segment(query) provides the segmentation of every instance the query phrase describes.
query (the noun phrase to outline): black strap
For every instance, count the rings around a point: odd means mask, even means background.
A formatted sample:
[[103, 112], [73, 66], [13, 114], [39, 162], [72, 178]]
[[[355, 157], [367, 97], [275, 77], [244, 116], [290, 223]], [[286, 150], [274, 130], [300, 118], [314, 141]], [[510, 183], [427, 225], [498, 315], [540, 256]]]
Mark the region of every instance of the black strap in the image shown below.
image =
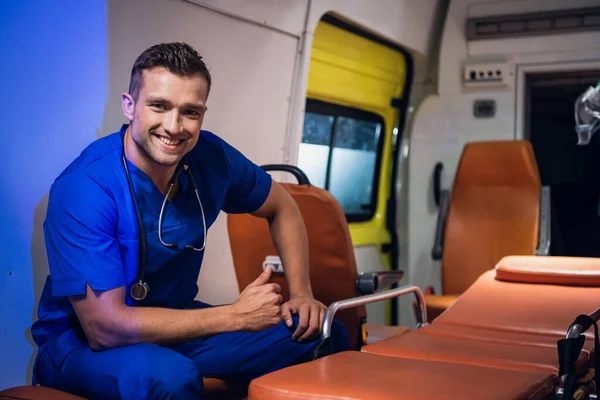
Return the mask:
[[584, 335], [579, 335], [577, 338], [561, 339], [557, 342], [558, 347], [559, 365], [559, 376], [565, 376], [563, 400], [573, 400], [573, 396], [577, 379], [576, 363], [579, 358], [585, 339]]
[[[585, 335], [581, 334], [577, 338], [565, 339], [558, 340], [559, 361], [559, 376], [567, 374], [564, 387], [563, 400], [573, 400], [573, 395], [575, 390], [576, 378], [576, 363], [584, 343], [585, 339]], [[595, 357], [594, 359], [595, 375], [594, 379], [597, 389], [600, 382], [600, 340], [598, 332], [598, 325], [596, 321], [588, 315], [579, 315], [575, 320], [572, 325], [578, 324], [583, 327], [583, 332], [587, 331], [593, 324], [594, 328], [594, 349]]]
[[595, 381], [596, 388], [599, 388], [600, 380], [600, 341], [598, 325], [596, 321], [588, 315], [581, 315], [576, 318], [575, 323], [583, 325], [584, 331], [587, 331], [593, 324], [594, 328], [594, 355]]

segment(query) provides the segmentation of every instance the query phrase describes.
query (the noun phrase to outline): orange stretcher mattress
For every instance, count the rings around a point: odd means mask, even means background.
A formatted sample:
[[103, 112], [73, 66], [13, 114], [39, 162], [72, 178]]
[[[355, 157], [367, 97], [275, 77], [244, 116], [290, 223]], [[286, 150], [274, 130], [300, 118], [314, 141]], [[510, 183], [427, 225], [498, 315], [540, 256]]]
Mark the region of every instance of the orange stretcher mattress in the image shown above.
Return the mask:
[[557, 382], [556, 374], [539, 371], [518, 371], [444, 362], [387, 357], [353, 351], [335, 354], [309, 363], [293, 366], [264, 376], [254, 380], [250, 385], [248, 400], [350, 399], [375, 400], [472, 399], [504, 400], [548, 400]]
[[[558, 339], [564, 338], [566, 333], [561, 335], [506, 331], [490, 328], [474, 326], [467, 326], [444, 324], [439, 324], [435, 323], [427, 325], [419, 330], [420, 333], [434, 335], [460, 338], [485, 342], [514, 344], [549, 347], [556, 349]], [[587, 340], [584, 344], [583, 349], [590, 353], [593, 351], [594, 344], [592, 340]]]
[[[600, 306], [600, 287], [586, 287], [564, 286], [545, 284], [534, 284], [502, 281], [495, 279], [495, 270], [490, 270], [480, 276], [474, 284], [449, 308], [435, 320], [434, 324], [445, 324], [491, 328], [499, 330], [526, 333], [534, 333], [564, 337], [569, 327], [576, 317], [581, 314], [590, 314]], [[594, 335], [589, 330], [587, 335]]]
[[[508, 258], [502, 260], [496, 269], [485, 273], [449, 308], [431, 324], [415, 331], [383, 340], [363, 347], [362, 351], [342, 353], [282, 370], [255, 380], [250, 386], [249, 399], [394, 399], [398, 400], [432, 398], [549, 399], [558, 382], [558, 358], [557, 341], [565, 337], [566, 331], [579, 314], [589, 314], [599, 307], [600, 289], [594, 280], [588, 288], [581, 279], [583, 272], [591, 270], [583, 260], [575, 265], [573, 273], [568, 266], [555, 264], [571, 260], [547, 260], [548, 264], [540, 263], [540, 259]], [[585, 373], [589, 367], [590, 354], [593, 350], [593, 341], [587, 339], [577, 363], [579, 373]], [[594, 332], [586, 332], [588, 338]]]
[[[472, 337], [461, 335], [466, 333], [459, 330], [455, 332], [448, 328], [436, 331], [435, 323], [407, 334], [393, 337], [363, 347], [361, 351], [368, 353], [386, 356], [457, 363], [522, 371], [537, 371], [558, 374], [559, 370], [558, 357], [555, 338], [553, 347], [550, 342], [545, 336], [536, 343], [535, 335], [511, 333], [503, 338], [503, 332], [495, 332], [494, 336], [499, 341], [482, 340]], [[585, 350], [581, 352], [577, 364], [578, 370], [583, 373], [589, 368], [589, 352]]]
[[502, 258], [495, 267], [496, 273], [496, 279], [503, 281], [525, 283], [562, 285], [586, 287], [596, 287], [600, 286], [600, 262], [599, 258], [583, 257], [538, 256], [537, 256], [508, 256]]

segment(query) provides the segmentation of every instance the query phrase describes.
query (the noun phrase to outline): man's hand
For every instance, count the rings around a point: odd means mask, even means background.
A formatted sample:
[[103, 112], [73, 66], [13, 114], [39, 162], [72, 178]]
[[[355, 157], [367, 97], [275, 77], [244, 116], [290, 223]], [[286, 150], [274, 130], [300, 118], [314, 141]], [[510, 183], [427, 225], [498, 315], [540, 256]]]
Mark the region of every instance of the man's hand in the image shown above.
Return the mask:
[[324, 304], [316, 300], [310, 295], [302, 295], [298, 296], [294, 296], [281, 307], [281, 316], [288, 327], [292, 327], [292, 314], [299, 314], [299, 325], [291, 337], [295, 340], [309, 340], [314, 338], [321, 334], [323, 322], [327, 309]]
[[274, 246], [283, 263], [286, 278], [291, 295], [290, 300], [281, 307], [281, 317], [289, 328], [293, 326], [292, 314], [299, 314], [299, 325], [292, 336], [294, 340], [309, 340], [320, 334], [322, 330], [322, 325], [327, 308], [321, 303], [315, 300], [311, 291], [308, 255], [309, 251], [308, 238], [303, 218], [297, 203], [286, 189], [273, 180], [271, 190], [268, 197], [261, 207], [251, 214], [256, 217], [266, 218], [269, 222], [271, 234]]
[[240, 324], [243, 331], [260, 331], [275, 326], [281, 322], [281, 308], [282, 296], [279, 294], [281, 290], [280, 286], [274, 283], [267, 283], [271, 275], [271, 268], [268, 268], [242, 291], [233, 305], [234, 313]]

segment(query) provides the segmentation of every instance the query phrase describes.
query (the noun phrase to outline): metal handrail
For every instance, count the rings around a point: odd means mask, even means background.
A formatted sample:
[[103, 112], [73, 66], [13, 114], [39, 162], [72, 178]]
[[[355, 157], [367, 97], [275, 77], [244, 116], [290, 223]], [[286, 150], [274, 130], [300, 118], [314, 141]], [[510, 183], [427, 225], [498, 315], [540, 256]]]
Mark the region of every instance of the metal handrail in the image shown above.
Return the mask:
[[331, 304], [328, 308], [324, 319], [321, 340], [324, 341], [331, 337], [331, 330], [334, 317], [337, 311], [363, 305], [396, 297], [410, 293], [414, 293], [420, 310], [420, 320], [418, 324], [419, 328], [427, 324], [427, 314], [424, 297], [419, 287], [411, 285], [373, 294], [337, 301]]

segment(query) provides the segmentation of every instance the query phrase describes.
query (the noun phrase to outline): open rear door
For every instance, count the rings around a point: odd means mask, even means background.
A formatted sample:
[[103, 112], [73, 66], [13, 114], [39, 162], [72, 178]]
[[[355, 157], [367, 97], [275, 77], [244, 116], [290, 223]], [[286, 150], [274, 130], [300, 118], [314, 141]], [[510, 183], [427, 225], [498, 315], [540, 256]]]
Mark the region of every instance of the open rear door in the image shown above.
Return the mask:
[[[312, 183], [330, 191], [342, 206], [350, 226], [359, 272], [394, 269], [397, 258], [397, 247], [395, 238], [394, 155], [395, 144], [399, 142], [398, 127], [410, 77], [406, 52], [394, 45], [377, 38], [326, 14], [319, 23], [315, 32], [311, 56], [303, 134], [297, 165], [305, 171]], [[368, 306], [369, 323], [392, 323], [390, 305], [382, 302]]]

